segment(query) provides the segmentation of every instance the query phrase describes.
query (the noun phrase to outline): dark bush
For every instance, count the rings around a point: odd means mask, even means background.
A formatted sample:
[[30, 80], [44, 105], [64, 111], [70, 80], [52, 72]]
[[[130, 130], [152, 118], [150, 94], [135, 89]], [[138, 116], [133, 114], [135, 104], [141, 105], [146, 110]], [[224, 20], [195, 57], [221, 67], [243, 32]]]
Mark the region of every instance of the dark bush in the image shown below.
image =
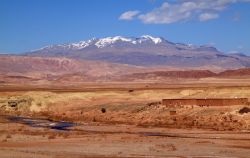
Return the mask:
[[104, 108], [102, 108], [101, 111], [102, 113], [106, 113], [106, 109]]
[[250, 108], [246, 107], [244, 107], [238, 111], [240, 112], [238, 113], [242, 114], [250, 112]]

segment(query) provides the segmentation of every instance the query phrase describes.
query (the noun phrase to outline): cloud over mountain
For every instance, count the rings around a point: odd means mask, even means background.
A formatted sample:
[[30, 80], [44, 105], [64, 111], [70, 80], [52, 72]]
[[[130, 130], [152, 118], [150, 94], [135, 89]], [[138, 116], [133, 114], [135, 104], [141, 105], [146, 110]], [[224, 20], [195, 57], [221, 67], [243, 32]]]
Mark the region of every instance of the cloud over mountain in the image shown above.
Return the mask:
[[215, 19], [219, 17], [219, 15], [214, 13], [202, 13], [204, 14], [200, 14], [199, 19], [201, 21], [205, 21]]
[[139, 11], [126, 11], [128, 12], [124, 12], [119, 18], [121, 20], [132, 20], [135, 16], [139, 14]]

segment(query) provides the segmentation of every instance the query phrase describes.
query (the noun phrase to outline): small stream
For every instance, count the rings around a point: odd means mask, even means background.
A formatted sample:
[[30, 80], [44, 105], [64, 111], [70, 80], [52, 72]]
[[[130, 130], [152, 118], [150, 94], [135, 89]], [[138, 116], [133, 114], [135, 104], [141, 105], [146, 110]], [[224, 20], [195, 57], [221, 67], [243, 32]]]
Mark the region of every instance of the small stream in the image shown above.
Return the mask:
[[[250, 139], [250, 138], [241, 138], [227, 137], [223, 137], [212, 134], [208, 136], [203, 136], [201, 133], [197, 135], [192, 134], [188, 133], [172, 133], [164, 132], [166, 133], [156, 132], [147, 132], [123, 131], [104, 131], [101, 129], [93, 129], [95, 130], [87, 129], [82, 130], [80, 129], [70, 129], [70, 127], [78, 126], [83, 124], [74, 123], [72, 122], [58, 121], [54, 121], [47, 119], [23, 117], [19, 116], [4, 116], [5, 118], [11, 122], [24, 124], [35, 128], [37, 127], [41, 128], [45, 128], [57, 130], [66, 131], [75, 131], [87, 133], [92, 134], [100, 134], [98, 133], [105, 134], [119, 134], [123, 133], [130, 134], [134, 134], [142, 136], [153, 137], [170, 137], [179, 139], [180, 138], [201, 139], [207, 139], [212, 140], [210, 139], [230, 140], [236, 140], [249, 141]], [[97, 127], [101, 128], [103, 127], [99, 126]]]
[[34, 127], [46, 128], [58, 130], [71, 130], [67, 128], [69, 128], [75, 126], [79, 125], [76, 123], [60, 121], [54, 121], [47, 119], [30, 118], [26, 117], [14, 116], [7, 116], [6, 118], [10, 121], [12, 122], [24, 124], [29, 126]]

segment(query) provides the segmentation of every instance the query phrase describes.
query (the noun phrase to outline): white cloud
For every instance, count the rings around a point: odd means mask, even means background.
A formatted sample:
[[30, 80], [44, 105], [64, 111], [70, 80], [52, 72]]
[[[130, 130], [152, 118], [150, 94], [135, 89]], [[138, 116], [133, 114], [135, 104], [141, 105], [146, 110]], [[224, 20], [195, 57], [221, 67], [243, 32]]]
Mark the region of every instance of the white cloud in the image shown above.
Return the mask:
[[219, 18], [219, 16], [220, 12], [224, 11], [230, 4], [242, 2], [250, 2], [250, 0], [181, 0], [177, 1], [172, 1], [172, 3], [166, 2], [168, 1], [165, 2], [159, 7], [147, 13], [139, 14], [139, 11], [129, 11], [122, 14], [119, 19], [126, 20], [131, 20], [136, 18], [147, 24], [168, 24], [177, 22], [188, 21], [193, 19], [196, 20], [205, 21], [214, 19]]
[[185, 20], [191, 17], [191, 12], [187, 11], [189, 7], [192, 8], [193, 3], [187, 3], [183, 4], [186, 6], [182, 7], [181, 7], [177, 5], [172, 5], [166, 2], [164, 3], [163, 3], [161, 7], [156, 9], [151, 12], [144, 14], [139, 15], [138, 18], [144, 22], [145, 23], [151, 23], [160, 24], [165, 23], [167, 24], [176, 22], [181, 20]]
[[121, 20], [133, 20], [134, 17], [139, 14], [139, 11], [128, 11], [124, 13], [118, 18]]
[[199, 20], [202, 21], [206, 21], [218, 18], [220, 16], [218, 14], [212, 13], [202, 13], [201, 15], [200, 13]]

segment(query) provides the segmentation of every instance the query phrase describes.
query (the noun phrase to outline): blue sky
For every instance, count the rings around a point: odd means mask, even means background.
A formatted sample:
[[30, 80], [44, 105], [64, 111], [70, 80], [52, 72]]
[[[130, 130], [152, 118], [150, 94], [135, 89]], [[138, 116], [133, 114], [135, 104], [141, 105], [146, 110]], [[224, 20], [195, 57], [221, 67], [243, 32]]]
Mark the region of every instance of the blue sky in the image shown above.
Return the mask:
[[250, 0], [0, 0], [0, 53], [17, 53], [24, 52], [39, 48], [47, 45], [74, 42], [82, 40], [86, 40], [93, 37], [101, 38], [101, 37], [121, 35], [124, 36], [140, 36], [146, 34], [163, 37], [170, 41], [184, 43], [200, 45], [207, 44], [215, 46], [220, 50], [226, 52], [238, 51], [250, 55]]

